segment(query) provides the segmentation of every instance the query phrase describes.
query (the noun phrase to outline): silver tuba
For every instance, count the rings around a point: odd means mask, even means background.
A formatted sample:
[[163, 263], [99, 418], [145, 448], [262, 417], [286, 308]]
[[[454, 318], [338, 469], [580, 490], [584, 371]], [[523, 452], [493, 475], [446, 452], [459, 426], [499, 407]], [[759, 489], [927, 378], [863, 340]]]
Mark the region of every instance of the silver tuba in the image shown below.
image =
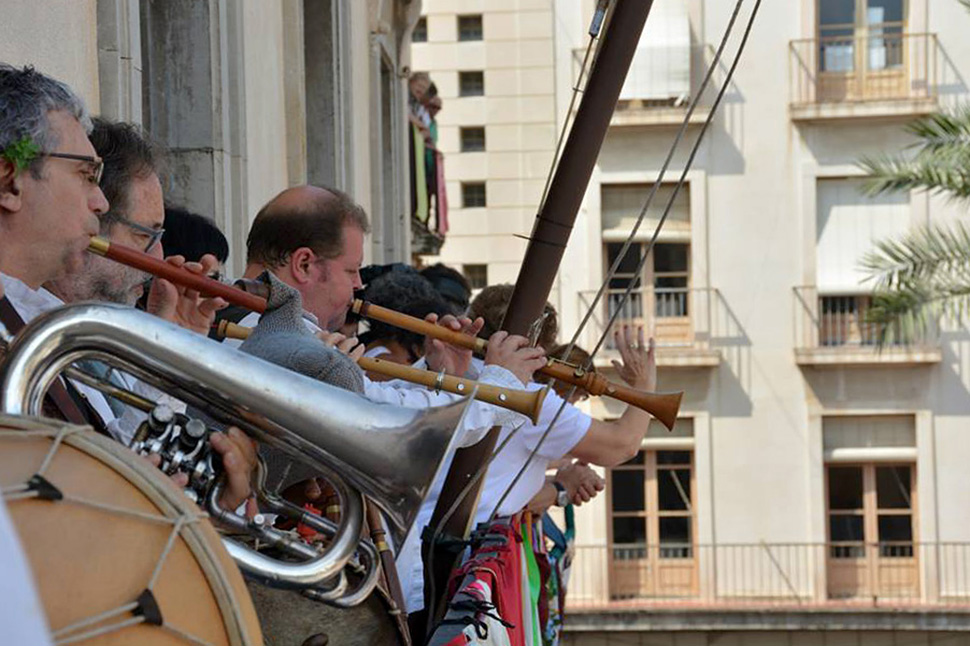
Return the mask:
[[38, 415], [48, 386], [65, 367], [81, 359], [97, 359], [123, 370], [226, 423], [237, 425], [254, 439], [276, 447], [321, 472], [333, 483], [344, 502], [339, 527], [334, 530], [330, 547], [318, 558], [298, 563], [277, 561], [225, 537], [224, 544], [246, 575], [276, 587], [304, 588], [337, 579], [356, 552], [363, 519], [361, 492], [374, 500], [384, 510], [397, 545], [402, 545], [445, 457], [455, 448], [456, 430], [469, 400], [436, 409], [416, 410], [370, 402], [361, 396], [314, 380], [215, 342], [132, 308], [109, 304], [80, 304], [57, 309], [33, 320], [17, 337], [7, 353], [0, 389], [0, 409], [10, 414]]

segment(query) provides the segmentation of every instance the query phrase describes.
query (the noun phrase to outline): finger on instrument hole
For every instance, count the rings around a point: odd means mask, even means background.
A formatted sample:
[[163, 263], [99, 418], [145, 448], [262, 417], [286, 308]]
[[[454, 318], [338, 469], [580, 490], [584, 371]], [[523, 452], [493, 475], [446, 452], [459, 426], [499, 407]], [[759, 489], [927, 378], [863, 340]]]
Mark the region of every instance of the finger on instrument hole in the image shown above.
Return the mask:
[[188, 474], [182, 472], [178, 472], [171, 475], [170, 478], [174, 484], [178, 486], [183, 488], [187, 486], [189, 482], [189, 478]]
[[435, 313], [430, 313], [425, 316], [425, 321], [432, 323], [436, 323], [438, 320], [438, 315]]
[[454, 315], [448, 314], [439, 319], [438, 324], [451, 330], [456, 331], [461, 330], [461, 325], [458, 320]]
[[349, 357], [355, 362], [356, 362], [363, 356], [366, 351], [366, 346], [359, 344], [349, 353]]
[[477, 336], [484, 326], [485, 320], [481, 317], [477, 317], [475, 320], [470, 322], [466, 329], [467, 333], [473, 336]]

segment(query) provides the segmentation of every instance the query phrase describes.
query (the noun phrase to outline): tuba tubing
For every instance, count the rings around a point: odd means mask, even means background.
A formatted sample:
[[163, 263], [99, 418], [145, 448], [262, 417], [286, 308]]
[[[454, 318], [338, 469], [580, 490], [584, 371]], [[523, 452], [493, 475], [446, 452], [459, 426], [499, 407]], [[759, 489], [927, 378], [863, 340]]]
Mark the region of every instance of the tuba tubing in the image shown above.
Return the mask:
[[[396, 544], [403, 544], [445, 456], [455, 448], [459, 439], [455, 432], [470, 399], [439, 408], [418, 410], [370, 402], [359, 395], [326, 384], [230, 348], [145, 313], [121, 305], [88, 303], [64, 307], [41, 315], [24, 328], [9, 349], [0, 386], [0, 408], [11, 414], [39, 415], [45, 391], [65, 366], [88, 356], [112, 364], [224, 422], [237, 425], [255, 439], [278, 448], [314, 468], [353, 489], [372, 497], [385, 513]], [[324, 555], [329, 561], [301, 581], [320, 583], [340, 572], [353, 552], [336, 554], [331, 550]], [[359, 539], [363, 513], [343, 515], [335, 544], [347, 545], [343, 535]], [[272, 567], [269, 576], [285, 584], [287, 573]], [[348, 493], [348, 501], [360, 496]]]
[[[362, 369], [393, 378], [423, 385], [427, 387], [460, 395], [468, 395], [474, 393], [474, 398], [480, 401], [512, 410], [528, 417], [534, 425], [538, 423], [546, 393], [546, 389], [539, 389], [534, 391], [509, 389], [487, 384], [481, 384], [472, 380], [412, 367], [376, 358], [362, 357], [356, 361]], [[217, 326], [217, 335], [221, 338], [228, 338], [243, 340], [249, 337], [252, 329], [223, 319]]]

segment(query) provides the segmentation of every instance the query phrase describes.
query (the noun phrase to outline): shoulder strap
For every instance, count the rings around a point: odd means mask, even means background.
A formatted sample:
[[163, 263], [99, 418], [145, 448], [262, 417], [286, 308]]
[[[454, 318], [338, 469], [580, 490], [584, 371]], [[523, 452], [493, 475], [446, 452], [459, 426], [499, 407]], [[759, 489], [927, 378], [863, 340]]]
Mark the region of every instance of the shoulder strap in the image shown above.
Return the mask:
[[[87, 425], [91, 424], [68, 392], [62, 380], [58, 379], [51, 383], [46, 396], [63, 418], [70, 423], [80, 425]], [[25, 325], [24, 321], [10, 302], [8, 298], [4, 297], [0, 299], [0, 319], [12, 335], [16, 335]]]

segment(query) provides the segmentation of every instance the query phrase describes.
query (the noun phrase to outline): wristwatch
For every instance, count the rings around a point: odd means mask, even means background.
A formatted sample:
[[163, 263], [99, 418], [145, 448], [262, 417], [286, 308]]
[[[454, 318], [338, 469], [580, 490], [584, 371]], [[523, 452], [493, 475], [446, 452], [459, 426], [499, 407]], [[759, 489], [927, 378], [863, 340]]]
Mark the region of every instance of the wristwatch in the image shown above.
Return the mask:
[[564, 486], [557, 481], [553, 481], [552, 483], [557, 492], [556, 502], [556, 506], [565, 507], [569, 505], [571, 501], [568, 493]]

